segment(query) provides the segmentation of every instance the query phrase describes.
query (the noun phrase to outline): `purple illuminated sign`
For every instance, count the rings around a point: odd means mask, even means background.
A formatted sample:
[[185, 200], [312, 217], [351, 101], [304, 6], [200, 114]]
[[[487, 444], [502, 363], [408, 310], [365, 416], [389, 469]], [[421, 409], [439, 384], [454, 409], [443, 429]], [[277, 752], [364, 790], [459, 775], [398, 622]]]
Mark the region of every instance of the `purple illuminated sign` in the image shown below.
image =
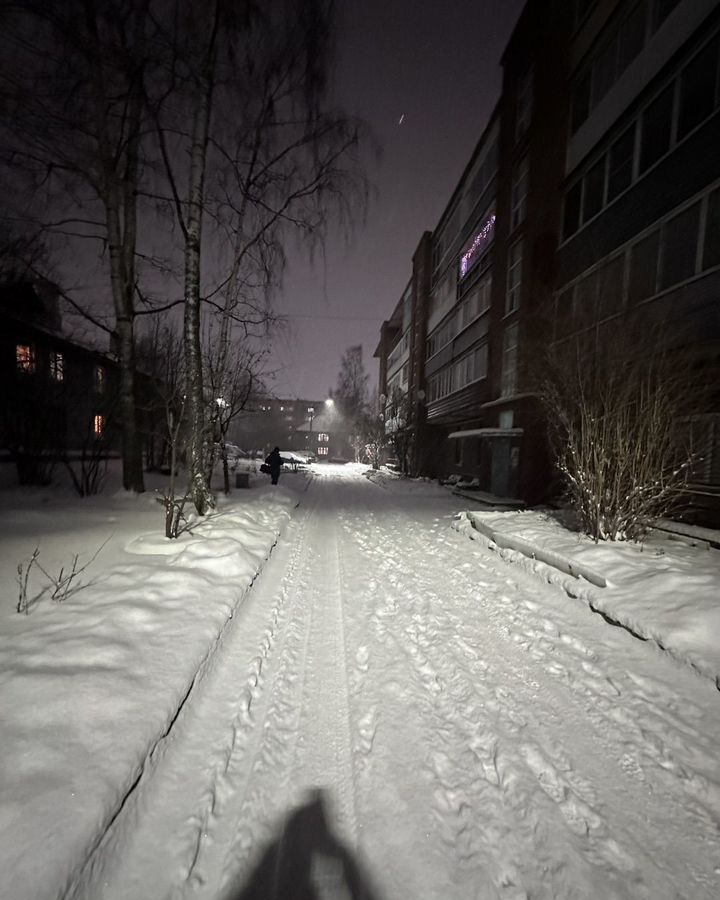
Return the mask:
[[460, 278], [462, 279], [483, 254], [490, 244], [493, 238], [496, 215], [492, 213], [474, 236], [471, 242], [467, 248], [463, 253], [460, 260]]

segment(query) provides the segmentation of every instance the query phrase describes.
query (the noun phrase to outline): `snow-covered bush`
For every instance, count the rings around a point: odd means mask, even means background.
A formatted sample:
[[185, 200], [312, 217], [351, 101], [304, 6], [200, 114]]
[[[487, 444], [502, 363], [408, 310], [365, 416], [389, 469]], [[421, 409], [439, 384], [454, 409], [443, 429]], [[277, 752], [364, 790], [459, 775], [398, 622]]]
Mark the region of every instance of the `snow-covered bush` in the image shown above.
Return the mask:
[[644, 333], [626, 321], [587, 328], [573, 336], [552, 345], [541, 381], [541, 391], [549, 423], [549, 433], [559, 470], [564, 477], [570, 501], [578, 515], [583, 530], [595, 540], [640, 539], [654, 519], [671, 514], [679, 505], [695, 456], [689, 440], [681, 438], [681, 425], [699, 406], [699, 380], [691, 360], [680, 351], [669, 349], [663, 332], [645, 327]]

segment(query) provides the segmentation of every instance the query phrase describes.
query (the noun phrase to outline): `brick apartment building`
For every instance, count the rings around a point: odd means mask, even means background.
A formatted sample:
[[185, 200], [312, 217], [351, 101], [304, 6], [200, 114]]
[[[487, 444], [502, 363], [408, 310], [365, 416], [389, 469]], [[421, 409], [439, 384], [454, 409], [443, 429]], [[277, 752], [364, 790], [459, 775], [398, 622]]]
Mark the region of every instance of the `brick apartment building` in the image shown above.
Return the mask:
[[[409, 283], [382, 329], [376, 354], [380, 361], [380, 391], [389, 397], [398, 388], [409, 393], [415, 471], [433, 476], [464, 475], [494, 494], [536, 502], [545, 495], [553, 474], [545, 439], [546, 427], [536, 393], [538, 360], [557, 337], [572, 330], [577, 312], [586, 321], [590, 305], [601, 319], [637, 313], [672, 312], [682, 333], [702, 347], [709, 381], [717, 377], [720, 320], [720, 9], [710, 0], [528, 0], [502, 57], [503, 83], [500, 99], [434, 231], [424, 233], [413, 258]], [[693, 476], [699, 505], [712, 505], [720, 493], [720, 397], [689, 426], [702, 433], [703, 459]]]

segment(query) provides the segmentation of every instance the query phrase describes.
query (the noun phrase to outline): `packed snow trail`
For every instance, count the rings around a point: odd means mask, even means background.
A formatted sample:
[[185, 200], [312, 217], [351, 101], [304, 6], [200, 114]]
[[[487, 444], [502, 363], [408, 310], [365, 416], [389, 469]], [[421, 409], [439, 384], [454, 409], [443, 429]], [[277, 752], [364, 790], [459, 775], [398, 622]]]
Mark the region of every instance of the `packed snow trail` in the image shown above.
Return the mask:
[[[720, 774], [718, 760], [720, 695], [713, 685], [622, 630], [611, 626], [557, 588], [540, 582], [449, 528], [459, 501], [423, 484], [388, 490], [365, 480], [356, 469], [327, 467], [314, 479], [282, 541], [260, 575], [172, 730], [72, 892], [72, 897], [231, 900], [253, 897], [505, 898], [713, 898], [720, 895]], [[306, 880], [317, 886], [317, 894], [302, 892]]]

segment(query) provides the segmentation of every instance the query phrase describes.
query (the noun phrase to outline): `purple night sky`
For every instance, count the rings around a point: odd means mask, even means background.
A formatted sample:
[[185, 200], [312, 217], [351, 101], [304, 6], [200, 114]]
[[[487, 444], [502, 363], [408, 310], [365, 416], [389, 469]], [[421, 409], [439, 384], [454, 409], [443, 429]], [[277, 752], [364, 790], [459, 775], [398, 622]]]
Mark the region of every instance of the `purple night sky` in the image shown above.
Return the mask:
[[341, 0], [336, 92], [337, 103], [367, 121], [382, 149], [378, 160], [370, 156], [367, 168], [373, 191], [365, 224], [359, 223], [348, 247], [342, 239], [329, 240], [325, 261], [317, 259], [313, 269], [303, 254], [292, 253], [283, 291], [275, 303], [278, 312], [289, 317], [288, 334], [275, 340], [274, 364], [279, 370], [272, 387], [278, 396], [320, 399], [335, 384], [341, 356], [348, 345], [363, 344], [365, 367], [375, 385], [378, 365], [372, 357], [382, 321], [390, 314], [410, 276], [411, 256], [424, 230], [433, 230], [499, 96], [501, 77], [499, 59], [522, 7], [522, 0], [450, 0], [442, 5], [435, 0]]

